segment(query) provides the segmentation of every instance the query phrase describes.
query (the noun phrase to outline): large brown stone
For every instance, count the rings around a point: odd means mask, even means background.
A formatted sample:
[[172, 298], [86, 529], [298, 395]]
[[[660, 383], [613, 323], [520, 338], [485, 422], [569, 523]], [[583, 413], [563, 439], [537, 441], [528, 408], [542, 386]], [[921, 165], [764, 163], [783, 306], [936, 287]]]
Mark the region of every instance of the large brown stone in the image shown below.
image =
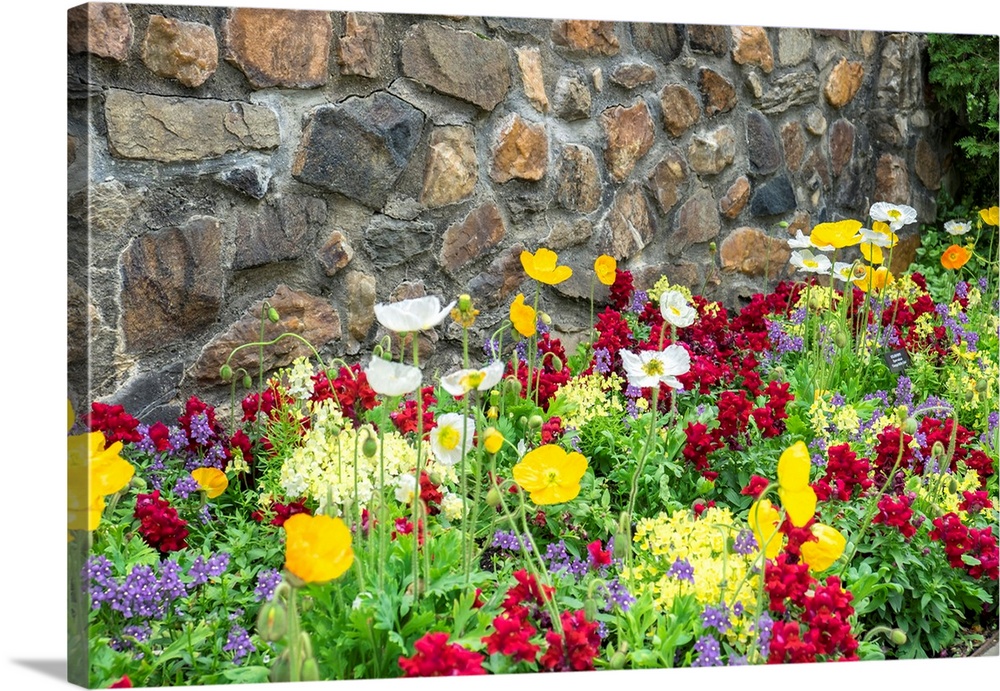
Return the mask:
[[536, 110], [542, 113], [548, 112], [549, 103], [545, 89], [540, 49], [533, 47], [521, 47], [516, 50], [519, 69], [525, 95]]
[[117, 233], [123, 230], [137, 209], [141, 205], [145, 190], [128, 188], [118, 180], [112, 179], [101, 183], [92, 184], [84, 194], [76, 195], [71, 199], [68, 210], [70, 216], [89, 224], [90, 230], [105, 233]]
[[401, 99], [383, 91], [378, 91], [365, 98], [350, 97], [336, 104], [320, 106], [313, 111], [304, 129], [299, 148], [292, 165], [292, 175], [302, 182], [342, 194], [377, 209], [382, 208], [406, 167], [420, 140], [424, 122], [423, 113]]
[[912, 263], [916, 260], [916, 253], [921, 245], [921, 239], [919, 233], [914, 235], [906, 236], [900, 238], [898, 243], [892, 250], [890, 261], [890, 271], [895, 275], [900, 275], [907, 271]]
[[237, 270], [276, 262], [296, 259], [302, 256], [318, 228], [325, 224], [327, 216], [327, 205], [324, 200], [312, 197], [287, 195], [280, 198], [275, 205], [261, 204], [244, 208], [236, 214], [234, 221], [235, 231], [235, 250], [232, 267]]
[[627, 63], [616, 66], [610, 75], [610, 80], [626, 89], [633, 89], [639, 86], [651, 83], [656, 80], [656, 72], [654, 68], [648, 64], [634, 62], [636, 63]]
[[351, 336], [358, 341], [364, 341], [375, 321], [374, 308], [376, 300], [376, 278], [358, 271], [351, 271], [346, 276], [345, 281], [347, 297], [348, 325], [348, 330]]
[[805, 138], [802, 126], [798, 121], [793, 121], [785, 124], [781, 130], [781, 136], [785, 162], [787, 167], [791, 171], [798, 171], [801, 165], [803, 159], [805, 148]]
[[643, 249], [653, 238], [656, 228], [655, 218], [639, 183], [632, 183], [618, 191], [604, 222], [599, 244], [601, 252], [609, 255], [620, 261], [624, 260]]
[[729, 45], [726, 27], [715, 25], [706, 25], [688, 24], [687, 29], [688, 40], [692, 51], [702, 53], [709, 53], [720, 57], [728, 53]]
[[838, 177], [849, 163], [854, 153], [855, 126], [848, 120], [842, 118], [834, 122], [830, 129], [829, 136], [829, 144], [831, 167], [834, 175]]
[[344, 18], [344, 33], [337, 42], [337, 58], [341, 74], [374, 78], [379, 76], [379, 56], [381, 45], [380, 37], [384, 30], [384, 20], [380, 14], [346, 12]]
[[134, 239], [126, 248], [120, 257], [121, 283], [121, 324], [127, 349], [133, 351], [153, 349], [181, 341], [215, 322], [222, 303], [225, 278], [221, 263], [222, 231], [218, 220], [210, 217], [194, 217], [183, 226], [144, 234]]
[[750, 197], [750, 186], [749, 181], [746, 176], [740, 176], [730, 187], [727, 191], [726, 195], [720, 200], [719, 206], [720, 210], [725, 217], [729, 219], [735, 219], [745, 207]]
[[474, 131], [471, 127], [447, 126], [436, 128], [432, 131], [424, 176], [423, 187], [420, 198], [421, 203], [431, 208], [435, 208], [459, 202], [469, 197], [475, 189], [479, 173], [478, 161], [475, 148]]
[[733, 44], [732, 55], [734, 61], [742, 65], [754, 65], [759, 67], [766, 73], [770, 73], [774, 66], [773, 51], [765, 29], [761, 27], [751, 26], [732, 26], [731, 31]]
[[608, 21], [573, 20], [554, 20], [552, 30], [552, 39], [555, 44], [586, 55], [607, 56], [614, 55], [619, 52], [619, 41], [614, 30], [614, 22]]
[[403, 40], [401, 56], [404, 74], [440, 92], [472, 103], [489, 112], [504, 98], [511, 84], [509, 48], [502, 41], [487, 39], [468, 31], [461, 31], [433, 22], [423, 22], [414, 27]]
[[545, 176], [548, 163], [548, 142], [545, 125], [538, 123], [532, 123], [525, 120], [515, 113], [511, 113], [500, 125], [492, 153], [491, 179], [501, 184], [515, 178], [536, 181]]
[[674, 137], [678, 137], [697, 122], [700, 116], [700, 105], [696, 96], [687, 88], [680, 84], [669, 84], [661, 91], [660, 98], [664, 124], [667, 131]]
[[718, 174], [735, 160], [736, 146], [735, 130], [728, 124], [709, 133], [692, 136], [688, 150], [688, 162], [691, 169], [700, 174], [707, 175]]
[[327, 276], [332, 276], [348, 265], [353, 258], [354, 251], [346, 236], [341, 231], [335, 230], [330, 235], [318, 252], [317, 257]]
[[730, 111], [737, 103], [736, 93], [734, 85], [722, 75], [715, 71], [708, 68], [702, 68], [699, 72], [699, 88], [704, 97], [705, 107], [704, 105], [705, 115], [710, 117], [717, 114]]
[[[293, 290], [283, 283], [267, 301], [279, 314], [279, 322], [264, 320], [263, 339], [260, 338], [263, 301], [257, 302], [245, 312], [243, 317], [205, 345], [188, 375], [202, 384], [221, 383], [218, 372], [236, 346], [261, 340], [270, 341], [287, 332], [296, 333], [318, 349], [342, 337], [339, 313], [324, 298]], [[263, 367], [266, 372], [289, 365], [298, 357], [311, 357], [313, 351], [297, 338], [287, 337], [263, 348]], [[236, 353], [229, 362], [234, 371], [240, 368], [253, 372], [259, 370], [258, 348], [246, 348]]]
[[688, 177], [687, 165], [681, 152], [671, 147], [667, 152], [650, 175], [649, 182], [661, 210], [665, 214], [676, 204]]
[[939, 158], [932, 146], [922, 136], [917, 142], [915, 154], [915, 171], [918, 177], [925, 187], [930, 190], [939, 190], [941, 185], [941, 167]]
[[499, 209], [495, 203], [487, 203], [475, 209], [461, 222], [451, 226], [445, 231], [439, 261], [444, 268], [452, 272], [477, 259], [481, 255], [499, 244], [506, 234], [506, 228]]
[[908, 170], [905, 162], [902, 158], [885, 152], [879, 159], [876, 165], [876, 184], [874, 201], [883, 201], [893, 204], [908, 204], [910, 200], [910, 187]]
[[597, 209], [601, 200], [602, 187], [596, 157], [591, 149], [582, 145], [568, 144], [562, 148], [557, 177], [556, 202], [565, 209], [588, 213]]
[[67, 38], [69, 53], [88, 53], [119, 61], [126, 61], [133, 38], [134, 28], [126, 5], [119, 3], [102, 3], [92, 2], [74, 7], [68, 10]]
[[626, 178], [641, 157], [646, 154], [652, 146], [654, 139], [654, 123], [644, 100], [640, 100], [630, 107], [617, 106], [606, 109], [601, 113], [600, 120], [606, 139], [604, 157], [611, 177], [616, 181], [620, 182]]
[[518, 242], [500, 253], [491, 263], [487, 269], [469, 281], [466, 292], [473, 296], [487, 308], [497, 307], [505, 302], [527, 277], [520, 260], [520, 255], [525, 249], [524, 245]]
[[218, 46], [213, 28], [208, 25], [171, 19], [155, 14], [150, 16], [146, 35], [142, 45], [142, 60], [151, 71], [160, 76], [174, 79], [189, 87], [201, 86], [218, 68]]
[[829, 104], [837, 109], [846, 105], [854, 98], [861, 86], [865, 72], [863, 62], [849, 62], [846, 57], [841, 59], [831, 72], [824, 88], [824, 94]]
[[234, 151], [276, 148], [281, 141], [276, 113], [266, 106], [234, 101], [194, 98], [163, 97], [110, 88], [105, 97], [105, 110], [110, 148], [114, 155], [124, 158], [154, 160], [163, 162], [192, 161], [216, 157]]
[[693, 244], [708, 242], [716, 239], [721, 229], [721, 222], [714, 197], [710, 189], [706, 187], [701, 187], [687, 200], [682, 204], [675, 218], [675, 228], [669, 239], [668, 248], [668, 253], [676, 256]]
[[221, 26], [226, 59], [234, 63], [245, 75], [254, 88], [282, 87], [291, 88], [311, 88], [326, 85], [328, 78], [330, 49], [333, 35], [333, 25], [329, 12], [304, 10], [245, 8], [234, 8]]
[[736, 271], [752, 276], [759, 276], [767, 274], [767, 278], [775, 278], [787, 265], [791, 252], [786, 240], [771, 237], [757, 228], [741, 227], [730, 233], [724, 240], [719, 249], [722, 268], [726, 273]]

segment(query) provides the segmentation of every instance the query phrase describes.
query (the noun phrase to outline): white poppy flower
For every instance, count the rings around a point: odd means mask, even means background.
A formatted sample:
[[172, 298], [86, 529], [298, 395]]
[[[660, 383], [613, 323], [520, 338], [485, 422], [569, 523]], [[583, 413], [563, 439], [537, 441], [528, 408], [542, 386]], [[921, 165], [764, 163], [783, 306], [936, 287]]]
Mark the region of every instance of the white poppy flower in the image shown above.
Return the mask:
[[851, 272], [853, 264], [841, 262], [836, 262], [833, 266], [832, 273], [833, 277], [843, 282], [846, 282], [852, 278]]
[[896, 205], [885, 202], [878, 202], [872, 205], [869, 214], [872, 219], [888, 223], [891, 229], [895, 231], [901, 228], [905, 225], [915, 222], [917, 218], [917, 214], [914, 208], [904, 205]]
[[878, 230], [865, 228], [861, 228], [860, 233], [864, 242], [869, 243], [878, 247], [883, 248], [893, 247], [898, 241], [898, 237], [892, 231], [884, 232]]
[[453, 466], [463, 459], [463, 451], [468, 452], [473, 447], [473, 436], [475, 432], [475, 424], [474, 420], [457, 413], [442, 414], [437, 418], [435, 427], [430, 433], [430, 442], [431, 448], [438, 462], [446, 466]]
[[420, 386], [422, 375], [418, 367], [385, 360], [380, 357], [373, 357], [368, 367], [364, 370], [369, 384], [376, 393], [391, 396], [399, 396], [413, 392]]
[[687, 351], [681, 346], [674, 344], [668, 346], [662, 351], [641, 351], [637, 354], [624, 350], [620, 351], [624, 368], [629, 379], [629, 383], [637, 388], [646, 388], [658, 386], [661, 382], [674, 389], [683, 389], [683, 385], [675, 378], [686, 373], [690, 370], [690, 357]]
[[660, 308], [661, 314], [666, 321], [675, 327], [682, 328], [690, 326], [695, 320], [697, 316], [697, 311], [689, 305], [685, 296], [677, 290], [665, 290], [660, 297]]
[[795, 237], [788, 240], [787, 241], [788, 246], [792, 249], [803, 249], [812, 247], [812, 245], [810, 237], [803, 234], [801, 229], [797, 229]]
[[418, 332], [430, 329], [441, 323], [448, 315], [457, 302], [453, 301], [447, 306], [442, 309], [439, 298], [435, 296], [426, 296], [392, 303], [379, 303], [374, 306], [375, 315], [379, 323], [388, 330], [398, 333]]
[[463, 395], [474, 389], [480, 391], [485, 391], [496, 385], [502, 378], [505, 367], [504, 361], [496, 361], [481, 369], [462, 369], [441, 378], [441, 385], [448, 393], [455, 397]]
[[971, 228], [970, 224], [966, 221], [962, 220], [952, 220], [944, 223], [944, 228], [950, 235], [957, 236], [966, 234]]
[[829, 258], [824, 255], [814, 255], [811, 251], [804, 249], [805, 250], [791, 252], [790, 263], [797, 268], [802, 271], [813, 273], [824, 274], [830, 273], [832, 264]]
[[411, 503], [414, 497], [416, 488], [416, 477], [412, 474], [400, 474], [396, 480], [395, 498], [401, 503], [406, 504]]

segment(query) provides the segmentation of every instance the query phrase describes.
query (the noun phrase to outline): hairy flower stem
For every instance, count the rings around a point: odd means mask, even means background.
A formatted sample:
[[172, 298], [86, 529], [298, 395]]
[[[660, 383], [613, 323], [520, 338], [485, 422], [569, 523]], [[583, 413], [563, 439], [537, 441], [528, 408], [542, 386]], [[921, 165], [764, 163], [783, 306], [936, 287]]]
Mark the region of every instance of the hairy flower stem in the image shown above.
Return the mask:
[[466, 510], [468, 499], [468, 469], [466, 463], [467, 442], [466, 427], [470, 406], [470, 402], [473, 392], [469, 390], [464, 396], [461, 443], [460, 479], [461, 486], [462, 510], [462, 556], [464, 584], [467, 588], [470, 580], [471, 565], [470, 564], [471, 550], [469, 546], [470, 538], [469, 514]]
[[[418, 384], [416, 395], [417, 421], [417, 452], [414, 493], [412, 505], [413, 539], [413, 557], [412, 562], [413, 572], [414, 604], [418, 602], [421, 591], [419, 577], [420, 566], [419, 525], [420, 482], [423, 460], [423, 440], [424, 434], [422, 392], [421, 388]], [[419, 333], [413, 333], [413, 359], [414, 367], [419, 367]]]
[[287, 601], [287, 633], [286, 637], [288, 641], [289, 667], [290, 676], [289, 681], [294, 682], [299, 681], [302, 664], [300, 657], [300, 646], [299, 621], [296, 598], [297, 588], [293, 586], [288, 590]]
[[627, 507], [626, 520], [629, 530], [629, 539], [626, 554], [626, 564], [630, 569], [633, 563], [634, 549], [631, 537], [631, 528], [638, 491], [638, 482], [644, 468], [657, 427], [657, 417], [660, 389], [658, 384], [655, 389], [653, 404], [650, 413], [650, 428], [638, 460], [636, 468], [631, 481], [629, 499]]

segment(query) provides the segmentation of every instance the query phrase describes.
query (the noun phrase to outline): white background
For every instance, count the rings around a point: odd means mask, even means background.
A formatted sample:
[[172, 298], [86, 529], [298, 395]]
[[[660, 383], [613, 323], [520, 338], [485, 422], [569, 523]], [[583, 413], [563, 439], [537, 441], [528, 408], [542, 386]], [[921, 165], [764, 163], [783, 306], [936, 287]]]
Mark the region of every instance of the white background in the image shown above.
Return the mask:
[[[3, 433], [0, 449], [0, 571], [4, 583], [0, 593], [0, 683], [14, 691], [65, 687], [64, 528], [65, 285], [65, 12], [71, 3], [42, 4], [39, 0], [11, 0], [0, 15], [0, 78], [3, 145], [0, 232], [4, 244], [0, 317], [4, 325], [1, 381]], [[895, 3], [852, 0], [802, 3], [726, 0], [676, 3], [513, 0], [336, 1], [241, 0], [232, 4], [244, 6], [588, 19], [967, 33], [1000, 33], [998, 12], [985, 9], [993, 3], [966, 0], [939, 3]], [[549, 688], [553, 682], [595, 688], [626, 683], [643, 689], [709, 687], [725, 684], [745, 688], [876, 688], [941, 689], [958, 684], [973, 688], [998, 677], [1000, 657], [967, 660], [809, 665], [729, 669], [575, 674], [571, 676], [476, 679], [476, 688], [503, 689], [512, 681], [532, 689]], [[378, 682], [320, 682], [309, 689], [398, 689], [404, 686]], [[465, 689], [467, 681], [451, 679], [403, 683], [410, 689]], [[182, 2], [174, 4], [219, 4], [223, 3]]]

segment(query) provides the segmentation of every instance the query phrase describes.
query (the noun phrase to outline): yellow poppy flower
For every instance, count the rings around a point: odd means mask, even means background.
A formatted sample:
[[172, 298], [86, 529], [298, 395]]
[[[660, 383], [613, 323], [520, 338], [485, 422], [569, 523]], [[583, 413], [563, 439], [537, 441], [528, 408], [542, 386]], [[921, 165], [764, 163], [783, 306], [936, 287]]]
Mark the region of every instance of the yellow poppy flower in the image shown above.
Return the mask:
[[838, 249], [856, 245], [861, 242], [860, 230], [862, 222], [848, 219], [833, 223], [822, 223], [814, 227], [810, 236], [811, 242], [817, 246], [832, 246]]
[[535, 310], [530, 306], [525, 304], [525, 298], [523, 294], [519, 293], [516, 297], [510, 308], [510, 319], [518, 333], [525, 337], [529, 337], [535, 334], [537, 329], [537, 318]]
[[555, 252], [545, 248], [539, 248], [535, 254], [523, 250], [520, 256], [522, 266], [527, 274], [532, 278], [547, 285], [556, 285], [568, 279], [572, 274], [572, 269], [568, 266], [557, 266], [558, 256]]
[[810, 528], [817, 540], [803, 543], [800, 549], [803, 560], [812, 571], [821, 572], [829, 568], [842, 554], [846, 545], [846, 538], [836, 529], [828, 525], [816, 523]]
[[505, 438], [501, 432], [494, 427], [489, 427], [484, 431], [482, 444], [488, 453], [493, 454], [498, 453], [502, 446]]
[[894, 276], [890, 273], [887, 267], [882, 266], [872, 270], [870, 267], [858, 264], [855, 267], [852, 274], [852, 283], [857, 287], [864, 292], [879, 292], [895, 280]]
[[996, 226], [1000, 225], [1000, 208], [994, 206], [988, 209], [982, 209], [979, 213], [982, 220], [987, 224], [992, 226]]
[[888, 244], [885, 242], [880, 243], [880, 246], [894, 248], [898, 243], [899, 239], [888, 224], [880, 221], [874, 221], [872, 225], [872, 232], [883, 236], [888, 239]]
[[341, 519], [322, 515], [313, 516], [305, 513], [292, 515], [284, 524], [286, 534], [286, 554], [285, 568], [292, 574], [306, 583], [324, 583], [340, 577], [352, 564], [354, 556], [350, 531]]
[[794, 527], [804, 527], [815, 513], [817, 502], [817, 497], [812, 487], [808, 486], [804, 489], [796, 491], [785, 490], [779, 486], [778, 495], [785, 510]]
[[224, 472], [218, 469], [209, 467], [204, 467], [192, 471], [191, 475], [199, 485], [201, 490], [205, 492], [208, 498], [215, 498], [221, 495], [225, 491], [228, 486], [228, 479]]
[[772, 559], [779, 553], [783, 545], [784, 537], [779, 531], [780, 514], [768, 499], [761, 499], [753, 504], [750, 508], [748, 516], [748, 522], [760, 548], [765, 550], [765, 558]]
[[859, 246], [862, 256], [868, 261], [873, 264], [882, 264], [884, 257], [882, 249], [879, 246], [872, 243], [862, 242]]
[[67, 440], [67, 476], [69, 529], [74, 530], [93, 530], [97, 528], [105, 506], [104, 497], [119, 492], [127, 486], [134, 475], [135, 469], [129, 462], [119, 456], [124, 445], [119, 440], [105, 450], [105, 437], [101, 431], [71, 436]]
[[586, 471], [588, 461], [581, 453], [569, 452], [554, 444], [547, 444], [539, 447], [526, 454], [512, 470], [513, 478], [521, 488], [529, 492], [531, 501], [539, 505], [547, 505], [563, 503], [573, 499], [580, 493], [580, 481]]
[[778, 493], [781, 502], [794, 526], [803, 527], [815, 513], [817, 498], [815, 492], [809, 485], [809, 477], [811, 461], [805, 442], [799, 441], [784, 451], [778, 460], [777, 473], [779, 486]]
[[594, 267], [596, 275], [599, 281], [606, 286], [610, 286], [614, 284], [616, 277], [616, 272], [617, 264], [615, 259], [608, 255], [600, 255], [595, 262]]

